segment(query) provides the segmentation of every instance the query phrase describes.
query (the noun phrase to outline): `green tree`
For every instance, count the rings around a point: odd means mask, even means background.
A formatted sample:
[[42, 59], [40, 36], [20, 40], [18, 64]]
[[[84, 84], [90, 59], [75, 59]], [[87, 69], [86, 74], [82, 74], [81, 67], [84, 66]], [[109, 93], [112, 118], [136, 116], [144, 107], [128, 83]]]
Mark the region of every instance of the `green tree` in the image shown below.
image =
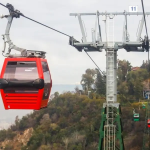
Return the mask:
[[143, 88], [143, 81], [147, 79], [149, 75], [148, 74], [147, 70], [145, 69], [140, 69], [136, 71], [132, 71], [128, 73], [127, 77], [128, 93], [130, 95], [134, 95], [137, 100], [140, 98], [142, 98]]
[[81, 82], [80, 82], [82, 86], [84, 91], [86, 92], [92, 89], [92, 85], [94, 84], [96, 72], [94, 69], [88, 69], [84, 72], [86, 73], [82, 75], [82, 77]]
[[143, 62], [141, 66], [142, 69], [146, 69], [149, 73], [150, 69], [150, 64], [149, 66], [150, 62], [148, 63], [147, 59], [145, 62], [143, 59]]
[[130, 61], [122, 60], [118, 60], [118, 69], [117, 73], [118, 77], [118, 84], [120, 84], [122, 82], [126, 81], [127, 75], [130, 70], [131, 72], [131, 67], [132, 67], [130, 63], [128, 62]]
[[128, 92], [128, 87], [127, 82], [122, 82], [122, 83], [117, 86], [119, 87], [117, 87], [120, 100], [124, 102], [127, 102]]
[[51, 149], [50, 146], [46, 145], [41, 145], [39, 150], [50, 150]]
[[55, 92], [54, 94], [54, 98], [58, 98], [59, 94], [59, 92]]
[[100, 73], [98, 69], [94, 69], [96, 70], [97, 77], [96, 75], [95, 85], [96, 93], [103, 95], [106, 95], [106, 78], [105, 74], [102, 74], [101, 71]]
[[68, 147], [70, 140], [68, 137], [64, 137], [63, 139], [62, 137], [62, 140], [65, 145], [65, 149], [67, 150], [68, 148]]
[[28, 119], [27, 116], [22, 116], [24, 117], [20, 120], [19, 125], [19, 129], [22, 130], [26, 129], [27, 127], [28, 120], [27, 122]]

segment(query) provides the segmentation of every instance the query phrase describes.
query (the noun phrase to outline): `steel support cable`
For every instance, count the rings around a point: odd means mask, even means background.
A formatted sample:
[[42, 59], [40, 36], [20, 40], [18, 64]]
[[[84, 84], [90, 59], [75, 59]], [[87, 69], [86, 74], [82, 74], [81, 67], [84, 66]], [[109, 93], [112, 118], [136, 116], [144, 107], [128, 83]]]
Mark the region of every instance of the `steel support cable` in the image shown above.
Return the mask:
[[[39, 24], [50, 29], [55, 31], [66, 36], [71, 37], [69, 38], [73, 37], [69, 35], [60, 31], [55, 29], [40, 22], [26, 16], [21, 13], [18, 13], [23, 17], [29, 20]], [[96, 66], [100, 72], [104, 75], [103, 73], [98, 66], [94, 61], [89, 55], [87, 52], [86, 53]], [[9, 9], [8, 7], [1, 3], [0, 4], [1, 5], [6, 8]], [[16, 13], [17, 13], [19, 12], [17, 12], [13, 10], [10, 10]]]
[[145, 12], [144, 7], [143, 0], [141, 0], [143, 13], [144, 18], [145, 26], [147, 37], [148, 39], [148, 37], [147, 24], [146, 23]]
[[[147, 28], [146, 20], [145, 16], [145, 12], [144, 7], [143, 0], [141, 0], [143, 13], [145, 26], [146, 33], [148, 42], [149, 42], [149, 40]], [[149, 57], [149, 49], [148, 52], [148, 66], [149, 76], [150, 74], [150, 70]]]
[[[149, 42], [148, 34], [146, 21], [145, 14], [144, 6], [143, 1], [144, 0], [141, 0], [143, 13], [145, 26], [146, 33], [148, 42]], [[149, 48], [148, 51], [148, 68], [149, 76], [150, 78], [150, 68], [149, 55]], [[148, 80], [148, 89], [149, 87], [149, 79]], [[148, 117], [150, 117], [149, 115]]]
[[105, 77], [105, 75], [98, 66], [89, 54], [84, 50], [85, 52], [92, 61], [96, 66], [98, 68], [99, 72], [103, 74]]
[[[73, 37], [69, 35], [60, 31], [55, 29], [40, 22], [30, 18], [26, 16], [21, 13], [18, 14], [25, 18], [30, 20], [31, 21], [32, 21], [41, 25], [55, 31], [66, 36], [71, 37]], [[5, 7], [5, 8], [10, 9], [8, 7], [1, 3], [0, 4], [1, 5]], [[10, 10], [16, 13], [19, 13], [13, 10]]]
[[60, 31], [46, 25], [37, 21], [30, 18], [26, 16], [22, 15], [23, 17], [37, 23], [48, 28], [57, 32], [66, 36], [71, 37], [73, 37], [69, 35]]
[[[147, 26], [146, 22], [145, 13], [144, 7], [143, 0], [141, 0], [143, 13], [145, 26], [146, 33], [148, 42], [149, 45], [149, 40], [148, 35]], [[149, 84], [150, 72], [150, 68], [149, 55], [149, 46], [148, 49], [148, 71], [149, 75], [148, 82], [148, 87], [149, 89]], [[150, 111], [150, 102], [148, 102], [148, 108], [147, 113], [148, 111], [147, 115], [147, 119], [146, 122], [147, 124], [147, 120], [148, 120], [150, 116], [149, 117], [150, 113], [149, 115]], [[150, 140], [150, 129], [148, 127], [148, 132], [149, 140]], [[150, 148], [150, 141], [149, 141], [148, 140], [149, 145], [148, 143], [149, 147]]]
[[147, 105], [146, 110], [145, 122], [145, 126], [143, 135], [143, 139], [142, 150], [145, 150], [145, 142], [146, 138], [147, 126], [147, 111], [148, 107]]

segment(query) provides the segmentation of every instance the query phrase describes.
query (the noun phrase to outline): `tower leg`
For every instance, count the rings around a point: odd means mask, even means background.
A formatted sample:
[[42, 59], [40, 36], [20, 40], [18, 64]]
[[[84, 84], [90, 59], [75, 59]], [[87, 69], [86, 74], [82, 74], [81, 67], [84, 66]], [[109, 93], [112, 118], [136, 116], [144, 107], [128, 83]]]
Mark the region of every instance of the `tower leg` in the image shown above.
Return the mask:
[[99, 129], [100, 136], [99, 143], [98, 150], [102, 150], [103, 149], [103, 145], [104, 133], [104, 127], [106, 120], [106, 108], [102, 108], [101, 115], [101, 120], [100, 131]]
[[[120, 118], [121, 113], [119, 105], [119, 103], [115, 103], [108, 106], [107, 106], [106, 102], [103, 106], [101, 113], [101, 119], [100, 132], [99, 130], [100, 136], [98, 150], [124, 150], [124, 146], [122, 134], [122, 130], [121, 117]], [[108, 107], [112, 109], [112, 112], [113, 116], [107, 116], [109, 117], [113, 117], [113, 125], [111, 126], [107, 126], [107, 121], [106, 112], [107, 112], [106, 110]], [[115, 132], [114, 130], [115, 128]]]

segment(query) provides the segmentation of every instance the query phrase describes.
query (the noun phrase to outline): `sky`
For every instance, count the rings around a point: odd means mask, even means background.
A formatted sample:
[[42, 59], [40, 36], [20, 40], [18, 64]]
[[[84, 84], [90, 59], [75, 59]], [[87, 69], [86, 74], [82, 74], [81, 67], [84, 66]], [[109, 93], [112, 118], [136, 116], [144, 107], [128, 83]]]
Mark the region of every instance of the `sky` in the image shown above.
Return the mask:
[[[54, 85], [59, 84], [72, 85], [76, 85], [80, 84], [82, 74], [83, 74], [88, 67], [92, 69], [96, 68], [94, 64], [84, 52], [79, 52], [73, 47], [69, 45], [69, 38], [56, 32], [28, 20], [22, 17], [18, 18], [19, 19], [14, 18], [11, 28], [10, 32], [10, 36], [14, 44], [19, 47], [24, 48], [28, 50], [36, 50], [48, 52], [46, 58], [47, 58], [53, 82]], [[77, 17], [70, 16], [69, 13], [95, 13], [96, 11], [103, 12], [123, 12], [124, 10], [128, 11], [130, 5], [138, 6], [138, 11], [141, 12], [142, 10], [141, 4], [141, 0], [86, 0], [62, 0], [64, 1], [56, 0], [17, 0], [1, 0], [0, 2], [4, 4], [9, 3], [13, 5], [16, 9], [21, 11], [24, 15], [43, 23], [51, 27], [61, 31], [75, 38], [80, 41], [82, 37]], [[118, 59], [123, 60], [123, 59], [127, 60], [131, 62], [132, 66], [140, 66], [144, 60], [148, 57], [146, 52], [142, 53], [128, 52], [122, 49], [118, 51]], [[134, 41], [136, 38], [136, 34], [139, 22], [142, 16], [128, 16], [128, 27], [131, 41]], [[124, 16], [116, 16], [114, 21], [115, 41], [122, 41], [122, 36], [124, 20]], [[106, 71], [106, 61], [105, 50], [102, 52], [96, 52], [90, 53], [90, 55], [102, 71]], [[91, 41], [91, 30], [95, 25], [95, 16], [82, 16], [87, 34], [88, 41]], [[0, 19], [0, 35], [4, 34], [7, 22], [7, 18], [2, 18], [4, 19]], [[100, 21], [102, 32], [102, 38], [105, 42], [105, 33], [104, 22], [102, 21], [102, 17], [100, 17]], [[6, 15], [8, 14], [8, 10], [0, 5], [0, 14]], [[144, 0], [145, 11], [149, 11], [150, 4], [149, 0]], [[3, 114], [7, 112], [3, 109], [3, 103], [0, 100], [0, 114]], [[4, 57], [0, 54], [0, 69], [3, 63]], [[3, 50], [3, 41], [1, 36], [0, 41], [0, 50]], [[0, 115], [0, 120], [6, 120], [6, 115]], [[147, 26], [149, 32], [149, 26], [150, 24], [149, 17], [145, 17], [147, 18]], [[16, 110], [6, 110], [11, 112], [9, 116], [13, 115], [13, 111], [17, 114]], [[22, 110], [18, 113], [23, 114], [27, 113], [27, 111]], [[145, 30], [143, 27], [143, 37], [145, 34]]]

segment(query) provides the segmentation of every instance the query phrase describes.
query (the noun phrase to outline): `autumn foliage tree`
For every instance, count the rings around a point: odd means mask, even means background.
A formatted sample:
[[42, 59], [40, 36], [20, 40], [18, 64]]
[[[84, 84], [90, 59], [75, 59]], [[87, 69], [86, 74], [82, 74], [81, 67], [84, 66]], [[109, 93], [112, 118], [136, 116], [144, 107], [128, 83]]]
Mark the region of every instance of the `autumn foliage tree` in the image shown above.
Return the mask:
[[80, 82], [82, 86], [84, 91], [86, 92], [92, 89], [93, 88], [92, 85], [93, 85], [95, 80], [94, 80], [96, 73], [97, 72], [93, 69], [88, 69], [84, 72], [86, 73], [82, 75], [82, 77], [81, 82]]

